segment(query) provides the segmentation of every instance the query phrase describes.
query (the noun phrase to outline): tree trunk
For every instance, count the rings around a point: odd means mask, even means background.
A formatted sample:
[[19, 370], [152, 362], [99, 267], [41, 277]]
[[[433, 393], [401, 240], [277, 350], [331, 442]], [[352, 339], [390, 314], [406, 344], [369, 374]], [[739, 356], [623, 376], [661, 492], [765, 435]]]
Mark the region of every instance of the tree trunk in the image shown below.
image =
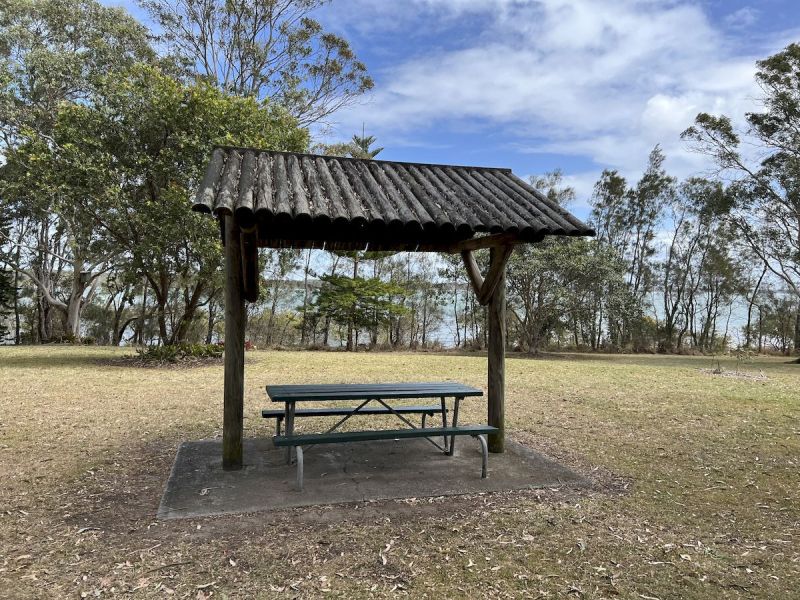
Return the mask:
[[752, 331], [751, 327], [752, 319], [752, 313], [761, 283], [768, 270], [765, 265], [753, 290], [752, 294], [748, 299], [748, 308], [746, 328], [745, 329], [746, 345], [750, 347], [752, 340]]
[[[14, 303], [15, 325], [15, 345], [20, 345], [21, 341], [21, 321], [19, 301], [20, 294], [19, 281], [19, 271], [16, 267], [14, 270]], [[18, 244], [16, 249], [15, 264], [20, 265], [21, 245]]]
[[206, 287], [206, 285], [203, 281], [199, 281], [195, 286], [191, 294], [185, 293], [185, 299], [184, 312], [178, 324], [178, 327], [174, 330], [170, 342], [174, 344], [186, 342], [190, 327], [198, 308], [202, 294]]
[[142, 302], [140, 314], [140, 317], [137, 323], [137, 328], [135, 336], [136, 343], [139, 345], [144, 345], [144, 331], [146, 310], [147, 306], [148, 287], [148, 283], [145, 279], [143, 287]]
[[213, 331], [215, 323], [216, 311], [216, 303], [214, 299], [216, 295], [216, 289], [210, 298], [208, 305], [208, 318], [206, 340], [206, 344], [211, 344], [213, 340]]
[[795, 316], [794, 339], [794, 344], [793, 342], [794, 350], [796, 351], [800, 350], [800, 303], [798, 303], [798, 307]]
[[[346, 351], [355, 351], [356, 349], [353, 336], [354, 332], [354, 326], [353, 319], [348, 320], [347, 344]], [[353, 278], [354, 282], [358, 276], [359, 255], [357, 250], [354, 255]], [[351, 307], [351, 311], [355, 313], [356, 307], [355, 302]]]

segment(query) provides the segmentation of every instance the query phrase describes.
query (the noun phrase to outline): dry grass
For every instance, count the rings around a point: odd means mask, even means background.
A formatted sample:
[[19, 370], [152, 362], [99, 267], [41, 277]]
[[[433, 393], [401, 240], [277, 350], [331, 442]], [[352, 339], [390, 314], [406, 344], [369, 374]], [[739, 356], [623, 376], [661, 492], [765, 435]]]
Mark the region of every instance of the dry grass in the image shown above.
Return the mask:
[[[717, 364], [702, 358], [567, 355], [543, 360], [509, 358], [507, 420], [510, 436], [570, 465], [600, 482], [593, 492], [560, 490], [372, 504], [176, 522], [156, 522], [154, 515], [178, 442], [220, 435], [222, 367], [156, 370], [97, 365], [125, 351], [96, 348], [0, 348], [0, 598], [107, 597], [253, 598], [378, 597], [406, 594], [413, 597], [518, 598], [796, 598], [800, 583], [800, 366], [762, 358], [744, 369], [767, 379], [721, 378], [699, 371]], [[258, 417], [265, 400], [264, 383], [424, 380], [453, 380], [485, 388], [485, 356], [262, 352], [248, 354], [245, 433], [263, 436], [271, 428]], [[464, 422], [484, 421], [482, 404], [465, 402]]]

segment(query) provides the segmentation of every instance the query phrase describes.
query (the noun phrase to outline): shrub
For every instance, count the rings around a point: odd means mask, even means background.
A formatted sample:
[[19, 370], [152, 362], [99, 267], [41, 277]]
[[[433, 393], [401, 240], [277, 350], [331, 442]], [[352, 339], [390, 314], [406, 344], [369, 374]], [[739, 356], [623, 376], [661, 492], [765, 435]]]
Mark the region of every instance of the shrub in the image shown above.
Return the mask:
[[139, 359], [145, 362], [177, 362], [183, 360], [194, 358], [218, 358], [222, 356], [224, 348], [219, 344], [196, 344], [183, 343], [175, 345], [152, 345], [136, 349]]

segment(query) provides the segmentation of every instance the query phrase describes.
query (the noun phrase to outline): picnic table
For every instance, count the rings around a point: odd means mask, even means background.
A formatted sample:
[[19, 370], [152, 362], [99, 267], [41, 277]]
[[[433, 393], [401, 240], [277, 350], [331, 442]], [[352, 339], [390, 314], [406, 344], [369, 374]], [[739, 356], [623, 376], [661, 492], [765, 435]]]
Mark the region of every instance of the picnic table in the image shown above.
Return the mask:
[[[458, 427], [458, 414], [461, 401], [468, 397], [484, 396], [482, 390], [456, 383], [436, 383], [348, 384], [322, 385], [267, 385], [266, 390], [272, 402], [284, 403], [284, 410], [263, 410], [263, 418], [275, 418], [277, 422], [277, 435], [272, 438], [276, 446], [286, 447], [286, 463], [292, 465], [292, 448], [296, 454], [298, 473], [298, 489], [303, 489], [303, 446], [322, 444], [388, 439], [424, 438], [448, 455], [453, 455], [456, 436], [469, 435], [480, 440], [483, 453], [482, 477], [487, 477], [488, 452], [483, 435], [497, 433], [497, 428], [482, 425], [465, 427]], [[352, 416], [393, 415], [405, 424], [407, 428], [392, 430], [335, 431]], [[295, 435], [294, 426], [296, 417], [343, 416], [336, 424], [323, 433]], [[333, 407], [297, 409], [297, 402], [319, 402], [323, 401], [349, 401], [355, 405], [344, 407]], [[436, 398], [440, 401], [435, 405], [413, 406], [388, 404], [390, 400]], [[441, 414], [443, 427], [425, 427], [425, 417]], [[422, 427], [417, 427], [405, 415], [422, 414]], [[448, 409], [446, 403], [449, 397], [454, 399], [451, 426], [447, 422]], [[280, 422], [285, 421], [285, 434], [280, 434]], [[442, 437], [442, 447], [432, 439]]]

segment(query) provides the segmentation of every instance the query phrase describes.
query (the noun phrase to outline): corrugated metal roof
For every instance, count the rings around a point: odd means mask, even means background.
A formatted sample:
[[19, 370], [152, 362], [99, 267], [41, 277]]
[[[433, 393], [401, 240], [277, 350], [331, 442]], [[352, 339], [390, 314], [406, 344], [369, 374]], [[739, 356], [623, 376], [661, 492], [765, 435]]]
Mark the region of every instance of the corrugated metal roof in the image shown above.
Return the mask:
[[356, 159], [238, 148], [215, 148], [192, 210], [221, 216], [234, 214], [243, 227], [258, 227], [260, 245], [271, 247], [326, 247], [330, 249], [374, 249], [443, 250], [456, 242], [468, 239], [481, 232], [512, 234], [525, 241], [539, 241], [546, 235], [594, 236], [593, 230], [506, 169], [423, 164]]

